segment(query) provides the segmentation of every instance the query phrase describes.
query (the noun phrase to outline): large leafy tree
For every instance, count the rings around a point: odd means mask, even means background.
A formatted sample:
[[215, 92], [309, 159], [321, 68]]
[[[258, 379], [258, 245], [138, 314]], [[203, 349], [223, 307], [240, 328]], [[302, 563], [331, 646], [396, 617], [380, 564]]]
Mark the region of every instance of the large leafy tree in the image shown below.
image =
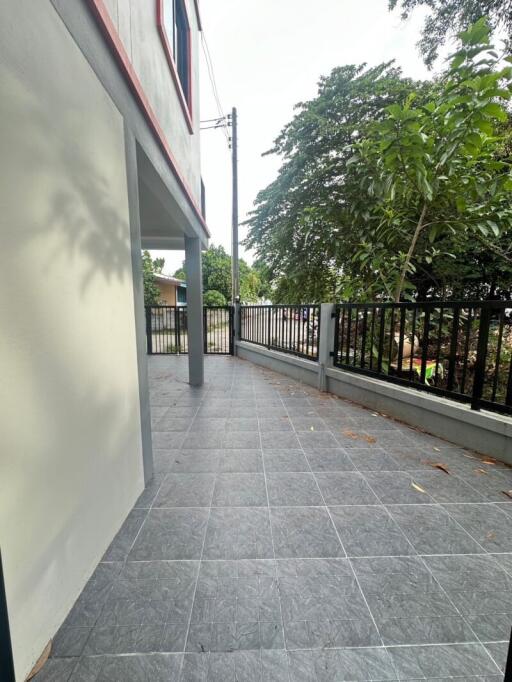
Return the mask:
[[441, 238], [438, 247], [439, 254], [429, 263], [423, 262], [418, 264], [416, 271], [411, 277], [419, 300], [424, 300], [433, 294], [443, 299], [476, 300], [493, 299], [512, 300], [512, 233], [505, 231], [497, 238], [492, 238], [491, 243], [495, 250], [475, 239], [468, 239], [465, 231], [449, 237], [445, 240]]
[[366, 134], [370, 124], [382, 117], [385, 106], [405, 99], [413, 89], [417, 92], [419, 101], [426, 97], [430, 86], [403, 78], [400, 69], [389, 62], [372, 68], [361, 65], [349, 65], [334, 69], [330, 75], [321, 79], [317, 98], [298, 104], [296, 117], [283, 129], [270, 152], [283, 156], [283, 164], [276, 180], [258, 194], [253, 214], [250, 218], [247, 245], [255, 249], [259, 265], [264, 268], [273, 285], [272, 299], [283, 302], [334, 300], [340, 287], [340, 278], [350, 281], [347, 267], [352, 255], [351, 241], [352, 227], [346, 219], [346, 208], [350, 200], [344, 180], [353, 141]]
[[[203, 292], [219, 292], [224, 301], [230, 301], [232, 288], [231, 257], [225, 250], [222, 245], [217, 246], [212, 245], [202, 253], [202, 266]], [[244, 260], [240, 259], [239, 267], [240, 275], [240, 293], [242, 302], [256, 302], [260, 296], [261, 280], [258, 272], [249, 266]], [[175, 277], [186, 279], [185, 260], [182, 267], [175, 273]], [[221, 297], [215, 296], [215, 300], [220, 301]], [[213, 300], [209, 294], [208, 300]]]
[[143, 276], [144, 298], [144, 302], [146, 306], [153, 305], [158, 305], [160, 301], [160, 291], [157, 285], [156, 286], [155, 274], [160, 273], [162, 270], [165, 262], [163, 258], [152, 259], [149, 251], [145, 250], [142, 253], [142, 268]]
[[450, 37], [454, 37], [457, 32], [474, 23], [482, 17], [487, 15], [492, 26], [501, 28], [512, 40], [512, 0], [389, 0], [389, 9], [401, 8], [403, 19], [407, 19], [412, 11], [416, 8], [421, 6], [429, 8], [429, 13], [426, 18], [418, 46], [426, 64], [431, 68], [438, 55], [439, 49]]
[[[339, 298], [362, 299], [401, 296], [405, 286], [418, 297], [429, 295], [453, 296], [478, 290], [494, 296], [507, 289], [499, 270], [510, 263], [510, 251], [505, 248], [510, 230], [510, 181], [507, 175], [511, 137], [504, 134], [508, 119], [502, 104], [510, 95], [510, 68], [500, 69], [497, 55], [490, 49], [488, 28], [483, 21], [463, 36], [465, 43], [442, 78], [428, 85], [402, 79], [399, 72], [386, 64], [372, 70], [343, 67], [322, 82], [318, 98], [299, 107], [300, 111], [278, 140], [275, 149], [286, 157], [277, 180], [259, 194], [249, 225], [248, 241], [271, 275], [274, 301], [315, 301]], [[465, 267], [450, 267], [458, 257], [474, 264], [484, 280], [478, 280]]]
[[443, 243], [450, 248], [457, 245], [457, 241], [476, 242], [508, 259], [508, 253], [500, 249], [495, 240], [512, 228], [511, 179], [509, 161], [499, 158], [501, 141], [497, 124], [507, 122], [508, 114], [503, 105], [510, 97], [512, 89], [512, 67], [499, 67], [500, 57], [489, 44], [489, 25], [483, 18], [461, 35], [462, 47], [453, 57], [450, 67], [438, 83], [430, 100], [418, 107], [413, 94], [403, 103], [387, 106], [385, 118], [372, 125], [367, 137], [353, 146], [356, 152], [352, 159], [346, 183], [355, 190], [349, 211], [353, 218], [354, 233], [361, 239], [354, 255], [376, 287], [383, 285], [388, 294], [399, 300], [405, 287], [415, 288], [408, 280], [422, 262], [429, 264], [440, 254], [439, 245]]

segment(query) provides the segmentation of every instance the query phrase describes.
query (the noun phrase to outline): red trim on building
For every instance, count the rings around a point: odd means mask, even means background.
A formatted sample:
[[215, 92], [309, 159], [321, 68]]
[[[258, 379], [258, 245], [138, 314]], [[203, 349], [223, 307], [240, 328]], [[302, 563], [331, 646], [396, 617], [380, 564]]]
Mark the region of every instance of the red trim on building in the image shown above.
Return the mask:
[[192, 80], [191, 57], [191, 44], [190, 23], [185, 1], [183, 3], [184, 9], [188, 26], [188, 48], [187, 52], [189, 88], [189, 93], [184, 93], [175, 62], [167, 34], [165, 29], [164, 18], [164, 10], [163, 0], [156, 0], [156, 8], [157, 26], [171, 74], [184, 116], [190, 133], [194, 133], [192, 115], [193, 110], [192, 103]]
[[139, 106], [155, 136], [167, 160], [172, 172], [179, 184], [190, 206], [206, 232], [207, 236], [211, 236], [206, 223], [186, 181], [181, 174], [168, 142], [132, 65], [103, 0], [88, 0], [91, 8], [104, 34], [123, 75], [129, 86]]

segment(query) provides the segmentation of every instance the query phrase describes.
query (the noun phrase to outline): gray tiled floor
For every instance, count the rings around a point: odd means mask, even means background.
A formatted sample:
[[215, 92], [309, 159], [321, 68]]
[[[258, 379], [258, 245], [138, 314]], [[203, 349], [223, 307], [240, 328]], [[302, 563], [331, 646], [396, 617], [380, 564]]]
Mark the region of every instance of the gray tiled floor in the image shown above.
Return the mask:
[[[512, 503], [501, 492], [512, 488], [512, 469], [499, 464], [486, 464], [471, 453], [348, 402], [319, 393], [288, 378], [232, 358], [206, 357], [206, 386], [193, 390], [186, 382], [186, 358], [162, 357], [150, 360], [155, 475], [129, 515], [53, 642], [53, 656], [35, 680], [65, 682], [255, 681], [266, 682], [308, 682], [449, 679], [500, 682], [512, 620]], [[441, 461], [451, 474], [432, 467]]]

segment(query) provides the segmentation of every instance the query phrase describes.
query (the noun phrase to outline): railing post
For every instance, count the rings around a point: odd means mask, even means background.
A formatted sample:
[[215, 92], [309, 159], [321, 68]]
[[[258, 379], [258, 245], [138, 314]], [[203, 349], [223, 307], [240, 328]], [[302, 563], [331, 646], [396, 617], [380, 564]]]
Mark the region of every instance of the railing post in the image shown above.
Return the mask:
[[449, 364], [447, 382], [447, 390], [452, 392], [454, 383], [456, 362], [457, 346], [459, 327], [460, 309], [456, 307], [453, 314], [449, 358]]
[[480, 410], [480, 402], [482, 397], [485, 377], [485, 371], [488, 340], [489, 328], [491, 313], [490, 307], [486, 306], [482, 306], [481, 311], [475, 368], [472, 394], [471, 409], [476, 410]]
[[204, 354], [207, 354], [208, 347], [207, 343], [208, 339], [207, 312], [206, 306], [203, 306], [203, 350]]
[[151, 355], [153, 354], [152, 337], [152, 327], [151, 310], [151, 306], [145, 306], [146, 328], [147, 352], [147, 354]]
[[331, 303], [322, 303], [320, 309], [320, 324], [318, 338], [318, 389], [321, 391], [326, 391], [327, 387], [326, 369], [332, 366], [332, 359], [331, 352], [334, 347], [334, 329], [335, 325], [333, 317], [333, 313], [335, 310], [335, 305]]
[[[175, 314], [175, 324], [176, 354], [181, 354], [181, 339], [180, 322], [180, 318], [181, 308], [176, 306], [174, 310]], [[185, 310], [185, 308], [182, 309]]]
[[241, 339], [241, 305], [239, 302], [235, 302], [233, 306], [230, 308], [232, 317], [232, 326], [233, 324], [231, 339], [231, 354], [235, 356], [238, 354], [237, 345], [237, 341]]

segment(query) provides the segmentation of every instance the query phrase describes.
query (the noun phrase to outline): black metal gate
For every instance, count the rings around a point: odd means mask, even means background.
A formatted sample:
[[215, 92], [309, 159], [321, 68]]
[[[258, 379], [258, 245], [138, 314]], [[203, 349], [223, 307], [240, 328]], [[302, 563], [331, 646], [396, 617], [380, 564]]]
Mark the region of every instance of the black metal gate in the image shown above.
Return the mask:
[[[170, 354], [188, 354], [188, 323], [186, 306], [164, 306], [146, 306], [146, 327], [147, 353], [151, 355]], [[234, 330], [233, 321], [233, 306], [228, 306], [203, 307], [203, 346], [205, 354], [232, 355]]]

